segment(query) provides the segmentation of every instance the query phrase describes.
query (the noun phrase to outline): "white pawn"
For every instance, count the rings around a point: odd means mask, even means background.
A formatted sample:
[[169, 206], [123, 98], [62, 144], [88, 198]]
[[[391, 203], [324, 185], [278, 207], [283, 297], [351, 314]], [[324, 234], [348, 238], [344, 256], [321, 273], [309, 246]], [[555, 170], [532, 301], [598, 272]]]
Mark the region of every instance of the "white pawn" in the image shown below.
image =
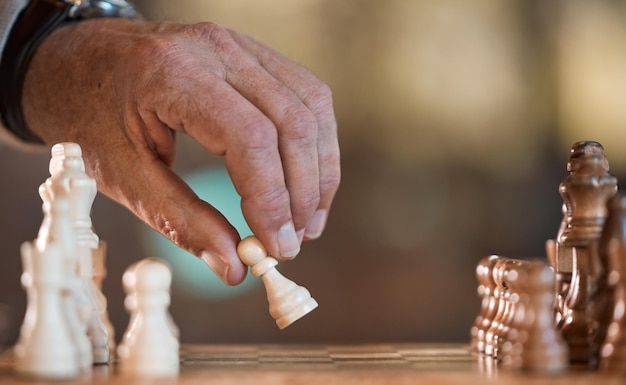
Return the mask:
[[[38, 249], [29, 242], [23, 243], [21, 251], [25, 259], [30, 261], [30, 275], [31, 305], [28, 336], [17, 345], [15, 351], [16, 358], [15, 369], [19, 374], [30, 376], [46, 378], [73, 378], [80, 374], [80, 364], [78, 359], [76, 347], [72, 338], [64, 309], [63, 294], [66, 282], [64, 254], [67, 248], [63, 244], [65, 236], [72, 238], [71, 227], [62, 225], [56, 228], [58, 237], [49, 238], [42, 249]], [[49, 215], [54, 217], [49, 222], [55, 225], [55, 218], [69, 218], [69, 203], [64, 197], [60, 197], [51, 205]]]
[[[130, 265], [125, 271], [122, 278], [123, 287], [125, 294], [124, 306], [129, 314], [129, 320], [128, 325], [122, 336], [122, 338], [118, 347], [118, 351], [126, 349], [125, 345], [132, 337], [135, 331], [137, 324], [138, 310], [135, 287], [136, 279], [136, 271], [138, 267], [153, 260], [152, 258], [147, 258]], [[179, 339], [180, 332], [169, 311], [167, 311], [168, 326], [174, 338]]]
[[155, 259], [146, 259], [132, 266], [132, 274], [125, 274], [123, 278], [127, 296], [125, 303], [135, 312], [131, 315], [130, 324], [123, 341], [117, 349], [121, 372], [127, 375], [142, 377], [172, 377], [177, 375], [179, 370], [179, 344], [177, 338], [172, 334], [167, 310], [170, 302], [169, 290], [172, 277], [170, 268], [163, 262]]
[[277, 260], [269, 256], [265, 248], [257, 238], [253, 236], [249, 236], [241, 241], [238, 245], [237, 252], [243, 263], [251, 267], [252, 274], [256, 277], [261, 277], [266, 289], [269, 306], [269, 311], [271, 315], [276, 321], [277, 326], [281, 329], [285, 328], [308, 313], [316, 308], [318, 304], [311, 296], [307, 289], [297, 285], [280, 274], [275, 267], [278, 263]]

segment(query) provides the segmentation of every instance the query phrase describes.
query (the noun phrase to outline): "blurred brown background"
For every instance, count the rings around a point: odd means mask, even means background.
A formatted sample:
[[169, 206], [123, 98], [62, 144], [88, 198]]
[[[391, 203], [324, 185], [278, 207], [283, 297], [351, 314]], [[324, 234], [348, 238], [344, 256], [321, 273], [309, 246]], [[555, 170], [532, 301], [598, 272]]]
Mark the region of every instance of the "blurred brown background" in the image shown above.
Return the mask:
[[[269, 315], [263, 287], [248, 283], [240, 288], [219, 287], [207, 267], [199, 271], [209, 288], [186, 287], [185, 273], [176, 265], [171, 310], [180, 328], [183, 342], [286, 342], [465, 341], [478, 308], [474, 270], [477, 260], [492, 253], [518, 258], [544, 258], [544, 241], [555, 236], [562, 215], [558, 185], [565, 176], [569, 147], [577, 140], [594, 139], [604, 144], [613, 175], [626, 179], [626, 111], [623, 94], [626, 89], [626, 2], [622, 1], [458, 0], [299, 0], [212, 0], [145, 0], [136, 2], [147, 19], [193, 22], [207, 20], [248, 33], [312, 69], [333, 88], [342, 152], [343, 179], [327, 229], [322, 239], [305, 244], [297, 260], [279, 265], [280, 272], [309, 289], [321, 307], [284, 331], [279, 331]], [[48, 153], [29, 154], [4, 146], [0, 148], [0, 198], [2, 259], [0, 273], [0, 342], [14, 339], [23, 317], [25, 298], [20, 286], [19, 243], [34, 238], [41, 221], [41, 205], [36, 188], [47, 176]], [[168, 258], [169, 248], [155, 248], [146, 227], [121, 207], [100, 195], [94, 205], [92, 216], [98, 235], [108, 242], [109, 275], [104, 285], [110, 312], [119, 336], [127, 324], [120, 278], [126, 265], [150, 255]], [[221, 165], [221, 160], [208, 155], [190, 140], [181, 140], [177, 170], [182, 174]]]

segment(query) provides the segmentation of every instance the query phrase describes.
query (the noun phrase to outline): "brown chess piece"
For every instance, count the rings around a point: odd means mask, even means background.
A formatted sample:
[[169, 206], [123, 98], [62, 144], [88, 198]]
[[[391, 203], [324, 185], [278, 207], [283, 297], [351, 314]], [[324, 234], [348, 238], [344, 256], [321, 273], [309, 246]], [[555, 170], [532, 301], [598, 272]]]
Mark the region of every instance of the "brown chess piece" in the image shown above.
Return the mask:
[[495, 283], [494, 294], [498, 301], [496, 314], [487, 330], [486, 335], [485, 354], [499, 359], [499, 350], [502, 346], [505, 335], [509, 332], [511, 318], [513, 314], [512, 309], [511, 292], [506, 283], [507, 275], [514, 271], [521, 262], [513, 259], [505, 258], [498, 258], [494, 265], [493, 274], [493, 279]]
[[523, 265], [528, 262], [514, 259], [507, 259], [505, 262], [505, 271], [502, 277], [502, 284], [506, 289], [506, 297], [505, 309], [499, 323], [496, 335], [495, 348], [495, 355], [500, 361], [502, 358], [502, 348], [510, 338], [513, 331], [514, 333], [514, 317], [518, 314], [524, 311], [520, 304], [520, 280], [523, 280]]
[[553, 314], [555, 276], [552, 268], [540, 261], [535, 261], [524, 265], [524, 278], [519, 280], [520, 291], [523, 297], [521, 301], [524, 305], [523, 319], [517, 322], [519, 325], [518, 340], [521, 344], [521, 350], [519, 366], [524, 371], [551, 373], [557, 373], [565, 371], [568, 366], [568, 348], [562, 337], [556, 329]]
[[522, 337], [525, 336], [524, 325], [524, 318], [527, 313], [526, 309], [528, 305], [526, 287], [528, 261], [519, 261], [511, 266], [510, 270], [504, 278], [504, 284], [509, 292], [509, 312], [506, 322], [506, 326], [500, 339], [499, 338], [498, 357], [502, 365], [518, 369], [521, 365], [520, 355], [522, 347]]
[[[572, 254], [572, 246], [564, 244], [561, 240], [562, 234], [568, 227], [571, 220], [572, 212], [571, 202], [567, 202], [567, 197], [563, 195], [564, 201], [562, 206], [563, 216], [555, 241], [553, 242], [548, 241], [548, 258], [554, 266], [556, 274], [556, 315], [557, 325], [562, 326], [563, 318], [567, 311], [567, 307], [566, 298], [570, 289], [574, 267], [574, 258]], [[571, 149], [567, 167], [569, 175], [576, 173], [580, 169], [579, 160], [585, 157], [592, 156], [597, 157], [601, 163], [601, 167], [604, 172], [608, 172], [609, 167], [608, 162], [604, 154], [604, 149], [601, 144], [591, 141], [582, 141], [574, 144]]]
[[471, 347], [473, 351], [481, 354], [485, 353], [486, 338], [486, 334], [497, 312], [498, 299], [494, 295], [494, 290], [496, 285], [493, 279], [493, 270], [498, 257], [494, 255], [481, 259], [478, 264], [476, 270], [476, 276], [478, 283], [477, 291], [481, 299], [481, 305], [479, 313], [476, 318], [470, 332], [471, 336]]
[[602, 301], [598, 301], [594, 307], [598, 325], [596, 340], [604, 342], [599, 352], [599, 366], [604, 370], [614, 371], [618, 370], [625, 371], [626, 365], [626, 248], [626, 197], [617, 194], [609, 203], [609, 213], [601, 239], [599, 251], [601, 259], [605, 262], [608, 267], [604, 276], [606, 287], [604, 291], [598, 290], [598, 294], [603, 294]]
[[[588, 365], [593, 352], [590, 328], [593, 326], [588, 309], [592, 287], [597, 279], [599, 262], [596, 250], [607, 214], [607, 202], [617, 191], [617, 180], [608, 173], [608, 163], [602, 152], [602, 146], [596, 142], [578, 142], [573, 146], [568, 168], [570, 173], [560, 186], [559, 190], [566, 206], [566, 224], [558, 240], [558, 247], [564, 246], [567, 251], [571, 251], [571, 278], [564, 298], [562, 291], [558, 290], [559, 300], [563, 305], [559, 326], [568, 345], [570, 353], [570, 362], [579, 364]], [[564, 265], [560, 259], [568, 256], [567, 252], [562, 254], [557, 249], [557, 273], [561, 280], [568, 272], [558, 270]]]

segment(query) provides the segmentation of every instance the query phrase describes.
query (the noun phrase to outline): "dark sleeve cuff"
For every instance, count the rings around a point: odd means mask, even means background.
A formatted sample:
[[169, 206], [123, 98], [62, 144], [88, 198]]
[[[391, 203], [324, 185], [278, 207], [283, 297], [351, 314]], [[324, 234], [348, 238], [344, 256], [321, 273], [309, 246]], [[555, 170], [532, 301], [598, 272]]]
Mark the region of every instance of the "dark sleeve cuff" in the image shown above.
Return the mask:
[[44, 1], [31, 1], [27, 7], [21, 12], [12, 28], [5, 45], [0, 63], [0, 114], [7, 129], [20, 139], [31, 142], [43, 143], [41, 139], [32, 133], [27, 126], [22, 111], [21, 101], [22, 97], [22, 86], [29, 63], [37, 48], [44, 38], [60, 24], [67, 19], [70, 7], [63, 7]]
[[43, 143], [43, 141], [28, 128], [22, 110], [22, 92], [25, 76], [30, 62], [39, 45], [51, 32], [62, 24], [70, 22], [99, 17], [126, 18], [140, 18], [134, 7], [130, 2], [123, 0], [86, 0], [81, 1], [65, 0], [30, 0], [28, 5], [19, 15], [10, 32], [0, 59], [0, 114], [6, 127], [18, 138], [28, 142]]

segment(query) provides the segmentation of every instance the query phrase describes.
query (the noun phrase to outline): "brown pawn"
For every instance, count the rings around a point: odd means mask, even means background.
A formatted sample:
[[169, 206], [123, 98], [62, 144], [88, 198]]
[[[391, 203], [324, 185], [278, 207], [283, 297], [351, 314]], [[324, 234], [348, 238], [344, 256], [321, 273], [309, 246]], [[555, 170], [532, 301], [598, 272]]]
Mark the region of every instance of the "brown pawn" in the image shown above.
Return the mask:
[[509, 338], [511, 333], [514, 322], [514, 318], [518, 311], [522, 311], [519, 305], [520, 294], [519, 290], [522, 267], [525, 262], [513, 259], [507, 259], [505, 262], [505, 271], [502, 277], [502, 284], [506, 289], [506, 309], [503, 313], [503, 315], [499, 322], [499, 326], [496, 333], [495, 350], [495, 355], [498, 359], [502, 359], [502, 347]]
[[523, 295], [524, 309], [523, 318], [520, 322], [518, 340], [521, 344], [521, 350], [519, 366], [522, 370], [535, 372], [556, 373], [565, 371], [568, 366], [568, 351], [567, 346], [561, 336], [556, 329], [553, 314], [555, 276], [551, 267], [544, 263], [538, 261], [525, 264], [525, 273], [521, 275], [526, 279], [520, 279], [520, 291]]
[[485, 353], [486, 334], [497, 312], [497, 307], [498, 303], [497, 299], [494, 295], [494, 290], [496, 285], [493, 279], [493, 269], [499, 257], [493, 255], [480, 260], [476, 269], [476, 276], [478, 283], [477, 291], [481, 299], [481, 305], [479, 313], [476, 318], [470, 332], [471, 336], [471, 350], [481, 354]]
[[492, 272], [492, 278], [495, 284], [493, 291], [494, 300], [496, 305], [495, 308], [495, 313], [485, 333], [485, 346], [484, 353], [495, 358], [497, 354], [496, 348], [497, 342], [497, 338], [496, 334], [499, 327], [499, 322], [503, 317], [506, 310], [506, 289], [504, 286], [502, 277], [504, 273], [505, 262], [505, 258], [498, 258], [495, 262]]
[[496, 295], [498, 303], [498, 310], [486, 334], [485, 354], [492, 356], [494, 358], [499, 358], [499, 349], [502, 344], [503, 336], [508, 332], [511, 315], [512, 316], [510, 299], [511, 293], [505, 282], [507, 276], [515, 267], [520, 262], [512, 259], [505, 258], [501, 258], [496, 261], [493, 271], [493, 277], [496, 285], [494, 291]]
[[521, 345], [520, 334], [524, 326], [523, 320], [527, 312], [528, 301], [523, 300], [528, 297], [525, 292], [527, 284], [527, 267], [530, 262], [524, 261], [518, 261], [510, 266], [510, 270], [504, 278], [504, 284], [509, 292], [509, 309], [505, 327], [499, 340], [498, 357], [504, 366], [517, 367], [521, 366], [520, 356], [522, 347]]
[[[558, 239], [559, 245], [572, 248], [573, 265], [572, 278], [564, 302], [564, 309], [559, 326], [568, 345], [570, 353], [570, 362], [585, 365], [590, 364], [593, 351], [591, 333], [593, 322], [588, 310], [590, 303], [590, 289], [598, 278], [598, 268], [597, 251], [598, 243], [607, 214], [607, 201], [615, 194], [617, 187], [617, 180], [607, 172], [608, 166], [605, 157], [597, 152], [601, 146], [595, 142], [579, 142], [573, 146], [573, 157], [568, 165], [570, 173], [559, 189], [567, 209], [567, 225]], [[594, 151], [585, 149], [591, 147]]]
[[600, 353], [600, 367], [605, 370], [614, 371], [618, 370], [625, 371], [626, 367], [626, 241], [626, 198], [618, 194], [609, 203], [609, 213], [600, 244], [600, 256], [608, 267], [606, 277], [606, 288], [605, 301], [596, 303], [595, 310], [598, 315], [598, 332], [596, 338], [604, 341]]

